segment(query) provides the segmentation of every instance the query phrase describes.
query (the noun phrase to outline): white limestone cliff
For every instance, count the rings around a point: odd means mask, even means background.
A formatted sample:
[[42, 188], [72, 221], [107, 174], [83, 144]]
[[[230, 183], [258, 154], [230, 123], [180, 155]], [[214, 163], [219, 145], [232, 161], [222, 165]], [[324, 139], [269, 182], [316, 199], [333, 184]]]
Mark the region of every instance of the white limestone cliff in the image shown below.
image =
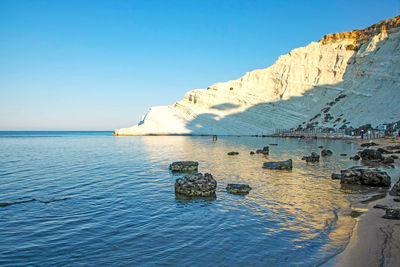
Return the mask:
[[368, 123], [373, 125], [400, 120], [400, 16], [377, 23], [365, 29], [326, 35], [318, 42], [313, 42], [306, 46], [292, 50], [289, 54], [280, 56], [276, 62], [268, 68], [249, 72], [239, 79], [213, 85], [206, 89], [198, 89], [187, 92], [183, 99], [169, 106], [152, 107], [141, 122], [136, 126], [115, 130], [115, 135], [182, 134], [199, 134], [240, 135], [269, 134], [279, 128], [293, 128], [311, 123], [318, 127], [327, 127], [338, 128], [344, 125], [356, 127]]

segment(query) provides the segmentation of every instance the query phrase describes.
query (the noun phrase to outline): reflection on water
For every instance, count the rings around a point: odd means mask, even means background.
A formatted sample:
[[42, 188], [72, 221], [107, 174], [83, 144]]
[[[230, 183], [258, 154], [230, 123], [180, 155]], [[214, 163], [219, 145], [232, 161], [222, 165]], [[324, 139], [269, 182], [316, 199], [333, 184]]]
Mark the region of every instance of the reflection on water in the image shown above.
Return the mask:
[[[355, 222], [350, 216], [350, 201], [365, 193], [357, 188], [341, 188], [339, 181], [330, 179], [331, 173], [355, 165], [353, 161], [339, 155], [344, 152], [350, 156], [357, 152], [358, 145], [341, 141], [280, 139], [243, 137], [219, 137], [217, 142], [212, 142], [212, 137], [166, 136], [124, 137], [113, 137], [106, 135], [73, 135], [63, 134], [61, 138], [0, 138], [0, 186], [2, 190], [0, 202], [6, 203], [17, 202], [23, 199], [65, 199], [65, 201], [52, 202], [45, 205], [34, 202], [20, 204], [0, 208], [0, 226], [4, 233], [0, 242], [0, 264], [67, 265], [78, 263], [84, 264], [125, 265], [139, 264], [154, 265], [247, 265], [266, 266], [291, 265], [310, 266], [320, 263], [342, 249]], [[194, 160], [199, 162], [199, 172], [210, 172], [218, 182], [216, 199], [190, 199], [174, 194], [174, 181], [180, 175], [172, 174], [168, 169], [169, 163], [181, 160]], [[284, 160], [293, 159], [293, 171], [280, 171], [261, 169], [263, 162]], [[322, 158], [319, 163], [308, 164], [301, 160], [302, 156], [322, 150], [318, 146], [332, 150], [334, 155]], [[228, 183], [247, 183], [253, 188], [247, 196], [228, 194], [225, 189]], [[270, 147], [270, 155], [252, 155], [248, 153], [271, 143], [278, 145]], [[238, 151], [239, 155], [233, 157], [226, 155], [230, 151]]]

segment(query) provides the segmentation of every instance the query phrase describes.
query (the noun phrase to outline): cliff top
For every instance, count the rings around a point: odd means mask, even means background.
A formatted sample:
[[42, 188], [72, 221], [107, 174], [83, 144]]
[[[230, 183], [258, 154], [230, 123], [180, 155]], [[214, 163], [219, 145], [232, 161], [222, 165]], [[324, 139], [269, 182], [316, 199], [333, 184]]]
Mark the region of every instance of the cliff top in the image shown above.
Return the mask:
[[381, 21], [368, 27], [363, 29], [359, 29], [345, 32], [330, 34], [325, 35], [320, 41], [323, 44], [335, 43], [336, 42], [343, 39], [352, 39], [355, 44], [359, 45], [367, 42], [370, 37], [375, 35], [381, 32], [385, 32], [389, 33], [394, 32], [400, 30], [400, 15], [393, 18], [386, 20]]

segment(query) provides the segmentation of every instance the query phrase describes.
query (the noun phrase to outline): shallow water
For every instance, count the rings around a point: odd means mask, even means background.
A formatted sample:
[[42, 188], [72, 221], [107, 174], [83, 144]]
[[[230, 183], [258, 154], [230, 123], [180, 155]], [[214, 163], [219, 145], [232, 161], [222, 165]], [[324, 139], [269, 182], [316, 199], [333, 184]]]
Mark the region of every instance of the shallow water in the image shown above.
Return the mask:
[[[345, 141], [279, 139], [247, 137], [220, 137], [214, 144], [211, 137], [169, 136], [113, 137], [107, 132], [1, 132], [0, 137], [0, 203], [21, 202], [18, 204], [0, 207], [0, 264], [13, 266], [26, 265], [149, 265], [208, 266], [212, 265], [297, 266], [310, 266], [322, 263], [342, 249], [347, 241], [354, 222], [349, 216], [351, 201], [359, 197], [359, 192], [341, 189], [339, 181], [330, 179], [331, 173], [356, 164], [348, 158], [356, 153], [359, 145]], [[169, 172], [168, 165], [177, 160], [199, 160], [199, 171], [212, 173], [218, 183], [216, 200], [185, 200], [177, 198], [174, 193], [174, 182], [177, 177]], [[332, 150], [335, 155], [324, 158], [318, 164], [308, 164], [300, 160], [302, 156], [319, 150], [320, 145]], [[284, 160], [293, 158], [294, 166], [293, 171], [276, 171], [261, 169], [264, 161]], [[248, 183], [253, 189], [247, 196], [229, 195], [225, 189], [227, 183]], [[271, 143], [279, 144], [270, 148], [270, 156], [252, 155], [248, 153]], [[225, 155], [230, 151], [239, 151], [238, 157]], [[346, 152], [348, 157], [338, 155]]]

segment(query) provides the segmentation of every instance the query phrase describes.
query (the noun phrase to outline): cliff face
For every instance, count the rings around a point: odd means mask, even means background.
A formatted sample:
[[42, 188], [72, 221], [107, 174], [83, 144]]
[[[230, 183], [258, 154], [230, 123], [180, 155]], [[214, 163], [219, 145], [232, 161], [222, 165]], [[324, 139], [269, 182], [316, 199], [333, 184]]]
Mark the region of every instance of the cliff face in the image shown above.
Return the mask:
[[362, 30], [326, 35], [318, 43], [312, 42], [308, 46], [295, 49], [288, 54], [280, 57], [270, 68], [249, 72], [237, 80], [214, 84], [208, 88], [189, 91], [182, 100], [170, 106], [153, 107], [139, 124], [130, 128], [119, 129], [115, 131], [115, 135], [178, 134], [270, 134], [277, 128], [292, 128], [312, 123], [316, 127], [329, 127], [338, 128], [344, 125], [356, 127], [368, 123], [375, 125], [400, 119], [399, 105], [400, 101], [400, 15], [392, 19], [383, 21]]

